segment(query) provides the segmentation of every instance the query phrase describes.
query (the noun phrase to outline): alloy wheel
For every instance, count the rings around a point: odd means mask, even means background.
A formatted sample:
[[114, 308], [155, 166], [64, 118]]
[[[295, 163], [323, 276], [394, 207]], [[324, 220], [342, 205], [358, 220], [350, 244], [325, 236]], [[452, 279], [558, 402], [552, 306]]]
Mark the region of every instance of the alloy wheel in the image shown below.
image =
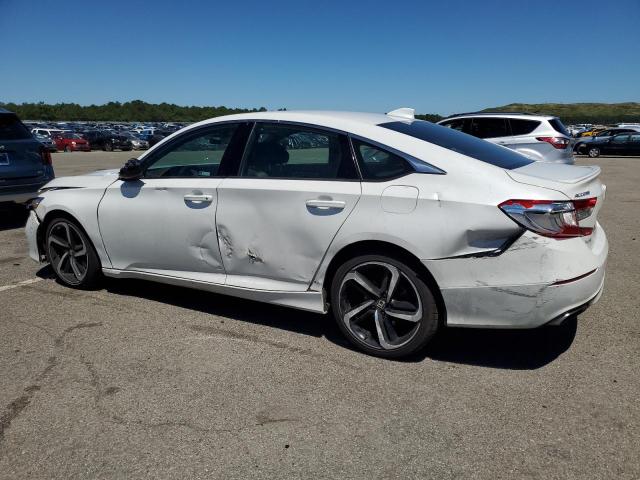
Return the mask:
[[76, 226], [69, 222], [65, 221], [57, 221], [50, 230], [47, 242], [50, 262], [53, 268], [60, 278], [69, 284], [74, 285], [78, 285], [85, 279], [88, 269], [88, 250], [82, 235]]
[[389, 263], [381, 262], [366, 262], [353, 267], [343, 278], [339, 291], [341, 318], [348, 330], [358, 339], [372, 348], [386, 350], [398, 349], [412, 340], [419, 328], [423, 315], [422, 303], [417, 288], [410, 278], [397, 267]]

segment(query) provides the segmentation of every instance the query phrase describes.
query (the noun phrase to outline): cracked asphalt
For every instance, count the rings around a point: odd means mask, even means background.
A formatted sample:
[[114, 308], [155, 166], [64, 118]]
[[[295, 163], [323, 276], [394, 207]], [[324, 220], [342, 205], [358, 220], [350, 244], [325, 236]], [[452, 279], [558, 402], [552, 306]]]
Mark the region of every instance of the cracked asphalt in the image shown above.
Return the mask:
[[[37, 478], [317, 478], [640, 479], [640, 301], [638, 296], [640, 261], [640, 158], [580, 159], [577, 163], [599, 163], [609, 190], [600, 218], [611, 242], [604, 296], [601, 301], [564, 327], [515, 332], [449, 329], [422, 356], [403, 362], [376, 359], [349, 349], [328, 317], [207, 293], [132, 280], [106, 281], [102, 290], [87, 292], [64, 288], [51, 279], [51, 272], [27, 259], [23, 213], [0, 208], [0, 479]], [[122, 165], [131, 153], [53, 154], [57, 176]]]

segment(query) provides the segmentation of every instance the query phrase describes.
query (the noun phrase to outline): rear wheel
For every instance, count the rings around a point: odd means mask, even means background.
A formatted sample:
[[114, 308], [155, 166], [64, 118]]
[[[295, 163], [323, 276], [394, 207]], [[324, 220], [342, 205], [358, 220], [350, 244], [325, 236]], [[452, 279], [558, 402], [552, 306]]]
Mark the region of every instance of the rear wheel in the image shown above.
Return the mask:
[[393, 258], [377, 255], [366, 255], [350, 259], [338, 269], [332, 281], [331, 294], [331, 304], [334, 316], [343, 334], [358, 348], [373, 355], [389, 358], [397, 358], [409, 355], [420, 350], [431, 340], [438, 328], [438, 309], [430, 288], [411, 267]]
[[588, 153], [589, 157], [594, 158], [596, 158], [600, 156], [600, 149], [596, 147], [591, 147], [588, 149]]
[[47, 257], [58, 279], [64, 284], [71, 287], [87, 289], [95, 287], [101, 276], [101, 268], [99, 259], [92, 244], [80, 227], [74, 222], [66, 218], [56, 218], [48, 224], [45, 240]]
[[72, 151], [70, 146], [68, 145], [67, 144], [64, 148], [64, 152], [70, 152]]

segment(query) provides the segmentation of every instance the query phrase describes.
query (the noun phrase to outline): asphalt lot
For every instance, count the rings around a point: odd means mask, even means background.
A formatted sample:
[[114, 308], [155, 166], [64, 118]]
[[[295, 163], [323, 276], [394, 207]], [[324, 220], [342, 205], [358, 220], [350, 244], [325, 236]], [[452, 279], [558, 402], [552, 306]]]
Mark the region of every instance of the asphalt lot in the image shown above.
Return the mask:
[[[23, 231], [24, 215], [0, 210], [0, 479], [35, 478], [461, 478], [567, 478], [640, 479], [640, 275], [640, 158], [580, 158], [578, 164], [601, 164], [608, 197], [599, 217], [611, 241], [605, 292], [598, 304], [564, 327], [518, 332], [448, 329], [422, 356], [403, 363], [377, 359], [349, 349], [328, 317], [200, 292], [138, 281], [106, 281], [104, 289], [86, 293], [62, 287], [27, 257]], [[132, 152], [53, 154], [57, 176], [120, 166]]]

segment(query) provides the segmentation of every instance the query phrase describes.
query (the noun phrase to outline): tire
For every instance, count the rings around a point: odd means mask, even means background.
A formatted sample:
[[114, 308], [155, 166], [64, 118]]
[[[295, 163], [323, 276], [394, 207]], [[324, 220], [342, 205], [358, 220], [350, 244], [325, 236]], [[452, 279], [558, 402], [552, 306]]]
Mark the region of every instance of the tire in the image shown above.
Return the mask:
[[107, 142], [106, 144], [105, 142], [104, 149], [105, 151], [109, 152], [113, 151], [113, 147], [111, 143]]
[[59, 217], [53, 219], [47, 226], [45, 238], [45, 248], [48, 260], [58, 280], [63, 284], [72, 288], [85, 289], [94, 289], [102, 277], [100, 261], [92, 244], [82, 228], [74, 221], [64, 217]]
[[588, 148], [588, 156], [591, 158], [596, 158], [600, 156], [600, 149], [597, 147], [592, 147]]
[[[437, 305], [431, 289], [416, 271], [406, 264], [394, 258], [380, 255], [364, 255], [349, 260], [339, 267], [331, 282], [331, 309], [340, 329], [347, 339], [357, 348], [369, 354], [386, 358], [401, 358], [417, 352], [424, 348], [436, 333], [439, 325], [439, 314]], [[389, 285], [393, 285], [389, 294]]]
[[68, 145], [67, 144], [64, 148], [64, 152], [70, 152], [68, 153], [72, 152], [71, 147]]

